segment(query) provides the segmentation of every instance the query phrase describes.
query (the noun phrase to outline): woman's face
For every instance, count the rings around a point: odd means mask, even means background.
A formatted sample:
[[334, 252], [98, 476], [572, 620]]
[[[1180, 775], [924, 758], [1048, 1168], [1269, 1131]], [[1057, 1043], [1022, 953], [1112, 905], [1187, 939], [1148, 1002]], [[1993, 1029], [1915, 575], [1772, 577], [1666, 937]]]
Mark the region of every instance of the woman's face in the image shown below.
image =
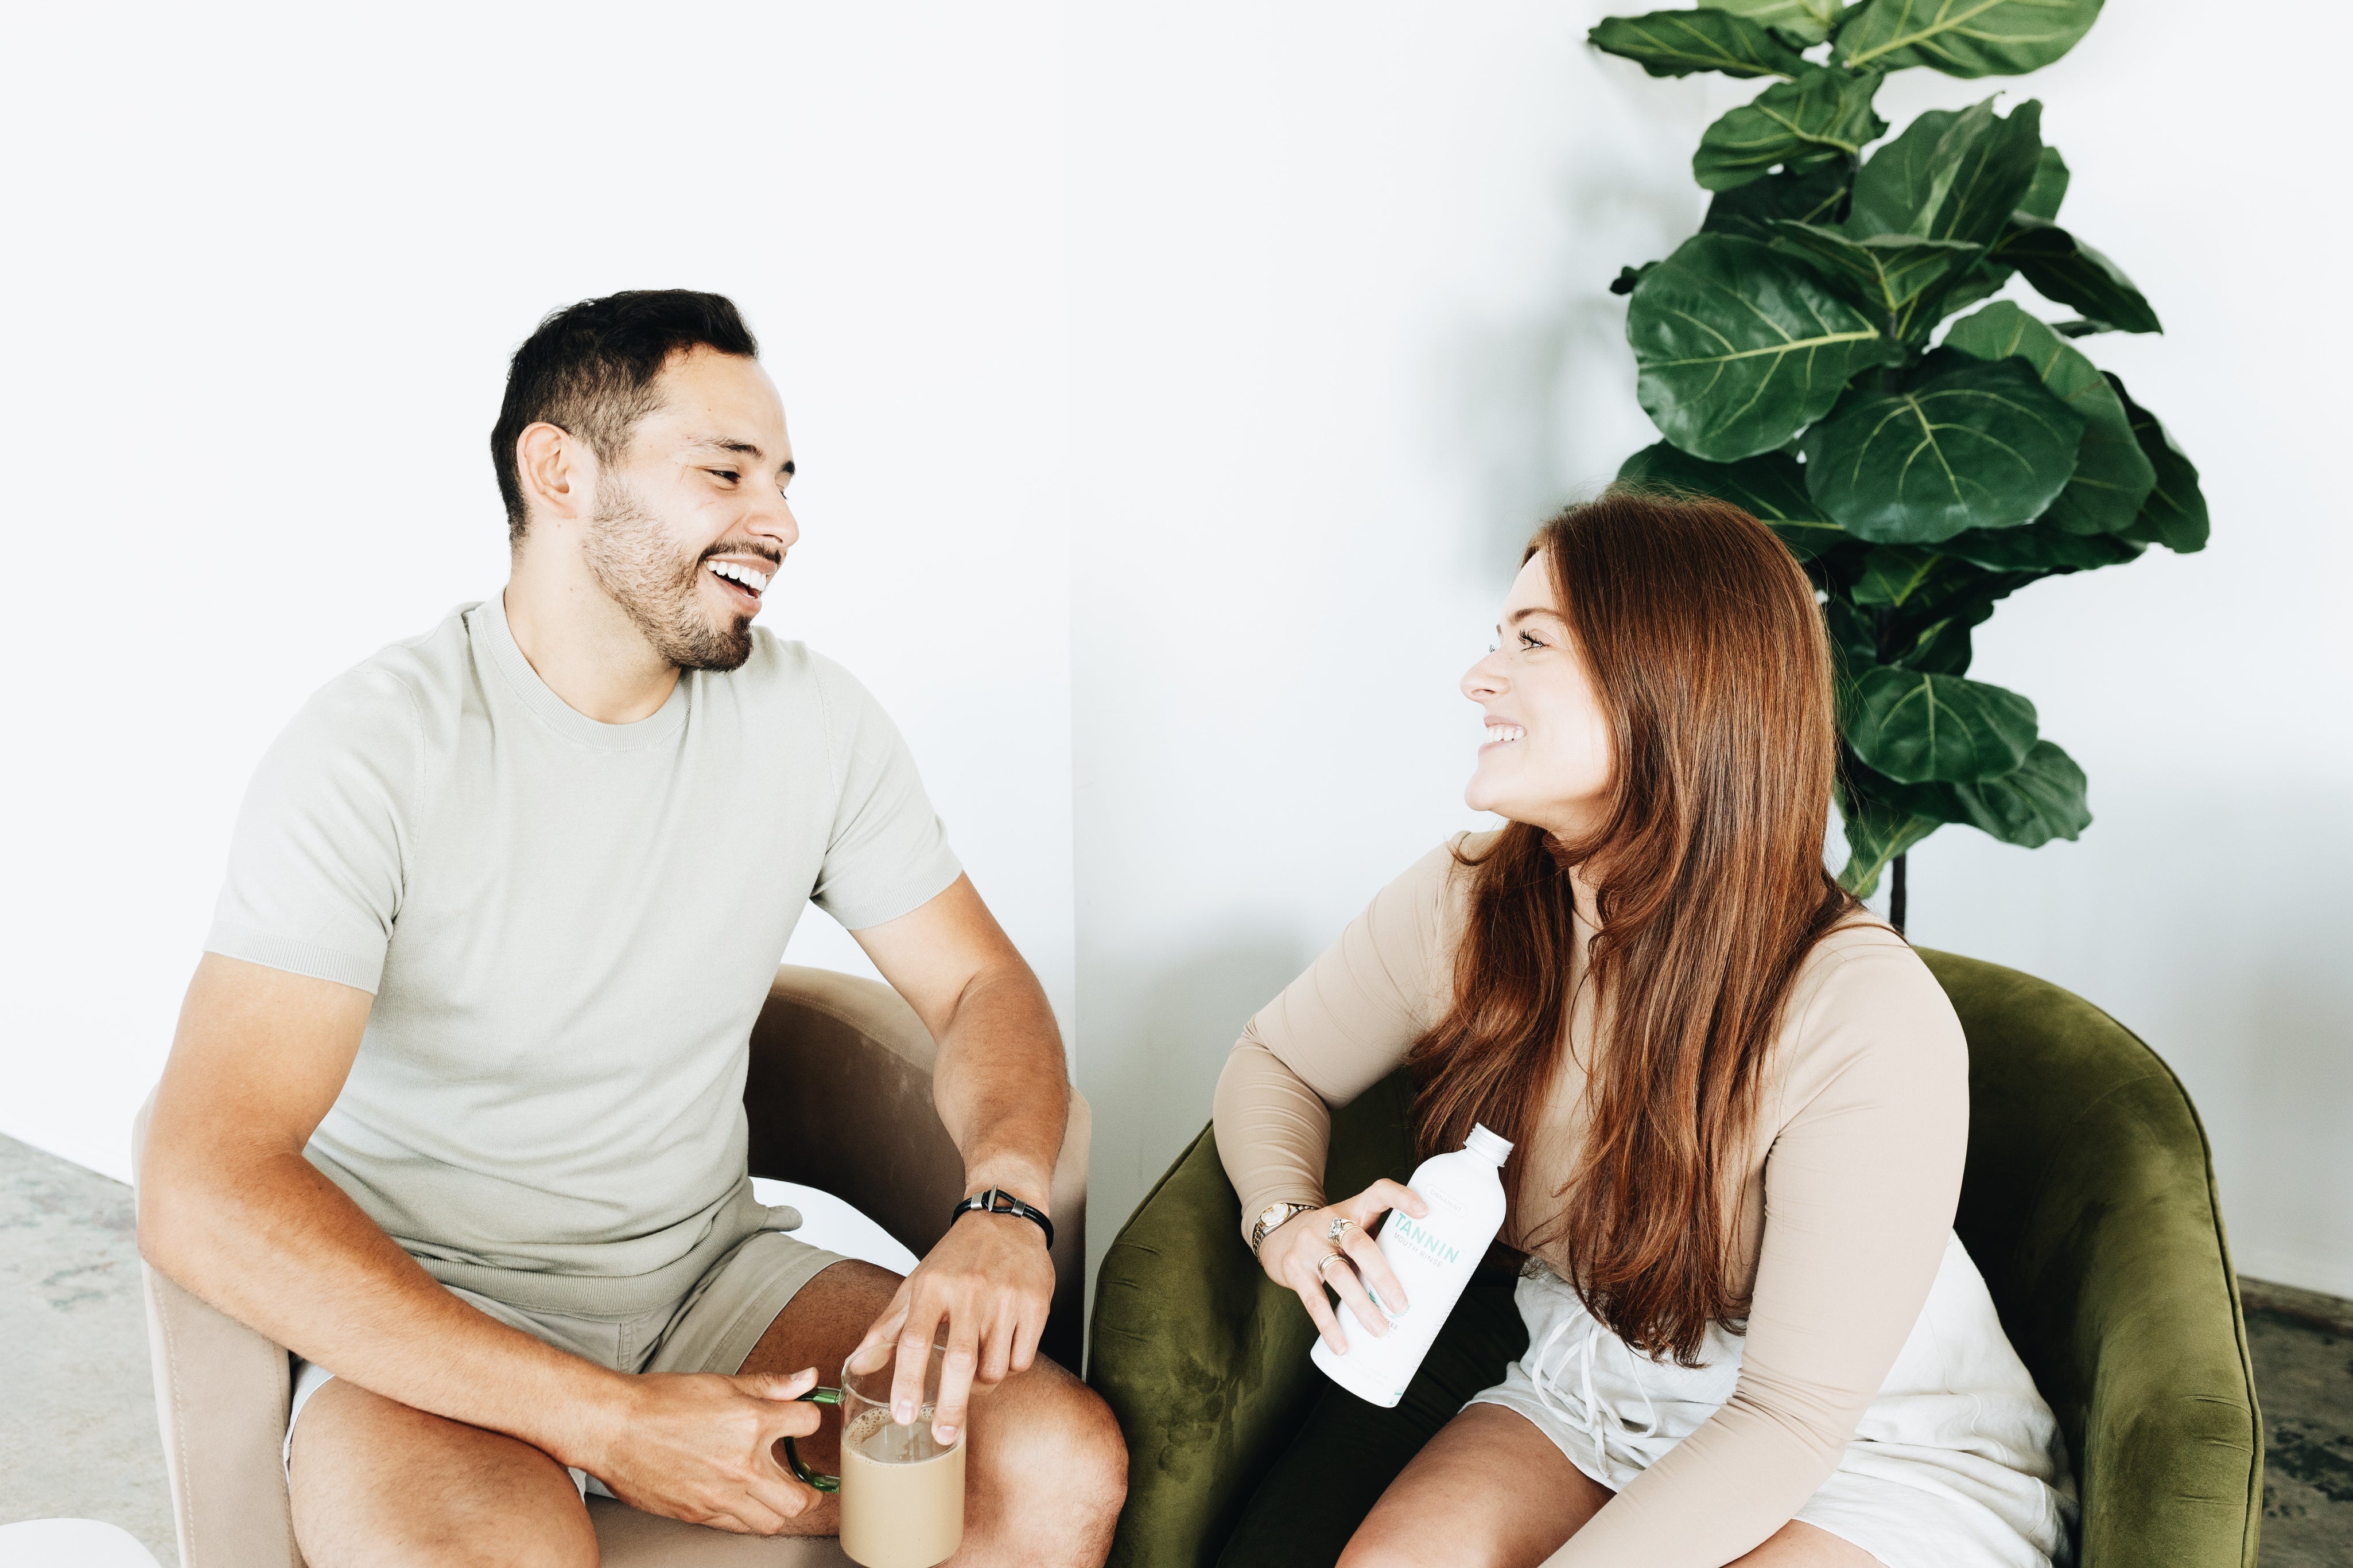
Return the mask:
[[1464, 796], [1468, 805], [1572, 838], [1597, 826], [1609, 782], [1612, 758], [1609, 729], [1582, 660], [1568, 636], [1546, 559], [1541, 552], [1524, 564], [1505, 601], [1495, 649], [1467, 671], [1461, 688], [1485, 712], [1486, 736]]

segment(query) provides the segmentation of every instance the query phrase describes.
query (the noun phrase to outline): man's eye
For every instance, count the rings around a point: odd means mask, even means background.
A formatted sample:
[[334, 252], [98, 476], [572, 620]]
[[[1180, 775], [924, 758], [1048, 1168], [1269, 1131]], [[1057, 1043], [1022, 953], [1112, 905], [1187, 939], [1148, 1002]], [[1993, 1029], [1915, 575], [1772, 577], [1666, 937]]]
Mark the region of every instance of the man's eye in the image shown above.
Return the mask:
[[741, 477], [736, 470], [714, 469], [710, 471], [715, 476], [731, 483], [736, 482]]

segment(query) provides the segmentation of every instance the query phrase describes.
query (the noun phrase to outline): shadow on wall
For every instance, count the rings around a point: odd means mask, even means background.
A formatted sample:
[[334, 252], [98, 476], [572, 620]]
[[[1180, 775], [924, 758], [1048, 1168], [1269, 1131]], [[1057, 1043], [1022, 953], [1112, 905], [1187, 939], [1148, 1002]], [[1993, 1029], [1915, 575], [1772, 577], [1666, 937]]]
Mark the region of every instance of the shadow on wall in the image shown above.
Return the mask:
[[1123, 1196], [1121, 1206], [1091, 1227], [1089, 1276], [1132, 1206], [1210, 1116], [1215, 1086], [1225, 1061], [1248, 1019], [1296, 977], [1315, 955], [1291, 932], [1270, 927], [1234, 932], [1224, 941], [1158, 968], [1136, 971], [1103, 987], [1108, 994], [1135, 999], [1136, 1014], [1113, 1022], [1100, 1034], [1137, 1043], [1108, 1062], [1103, 1074], [1086, 1073], [1085, 1091], [1095, 1103], [1131, 1106], [1124, 1145], [1108, 1147], [1100, 1136], [1092, 1154], [1093, 1184]]
[[1458, 319], [1432, 346], [1428, 365], [1432, 422], [1445, 463], [1466, 470], [1473, 521], [1462, 542], [1470, 571], [1482, 580], [1505, 580], [1535, 525], [1566, 504], [1599, 494], [1628, 455], [1657, 439], [1657, 433], [1632, 398], [1636, 368], [1625, 334], [1625, 301], [1607, 290], [1621, 267], [1663, 256], [1696, 227], [1698, 217], [1683, 169], [1653, 167], [1657, 147], [1672, 147], [1688, 116], [1678, 103], [1625, 104], [1630, 121], [1619, 132], [1645, 144], [1636, 156], [1567, 156], [1553, 184], [1555, 240], [1541, 266], [1557, 282], [1542, 309], [1511, 317]]

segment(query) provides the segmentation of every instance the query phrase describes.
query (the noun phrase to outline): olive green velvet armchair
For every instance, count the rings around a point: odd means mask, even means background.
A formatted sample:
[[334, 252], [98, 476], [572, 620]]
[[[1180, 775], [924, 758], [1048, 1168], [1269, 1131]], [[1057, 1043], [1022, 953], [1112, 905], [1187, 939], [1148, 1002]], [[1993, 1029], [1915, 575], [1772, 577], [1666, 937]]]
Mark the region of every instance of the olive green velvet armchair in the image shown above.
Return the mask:
[[[2081, 1491], [2081, 1568], [2254, 1568], [2262, 1484], [2261, 1436], [2244, 1331], [2201, 1126], [2181, 1084], [2143, 1043], [2092, 1005], [2032, 977], [1985, 963], [1923, 951], [1965, 1025], [1971, 1054], [1972, 1135], [1956, 1226], [1987, 1281], [2010, 1337], [2059, 1418]], [[1240, 1241], [1239, 1205], [1206, 1130], [1129, 1219], [1098, 1274], [1090, 1380], [1119, 1414], [1131, 1451], [1130, 1494], [1112, 1562], [1124, 1568], [1301, 1568], [1332, 1563], [1356, 1524], [1421, 1440], [1525, 1347], [1506, 1278], [1474, 1281], [1397, 1413], [1378, 1413], [1324, 1383], [1306, 1359], [1313, 1331], [1294, 1299], [1265, 1279]], [[1327, 1190], [1353, 1193], [1384, 1173], [1402, 1180], [1412, 1164], [1401, 1074], [1335, 1114]]]

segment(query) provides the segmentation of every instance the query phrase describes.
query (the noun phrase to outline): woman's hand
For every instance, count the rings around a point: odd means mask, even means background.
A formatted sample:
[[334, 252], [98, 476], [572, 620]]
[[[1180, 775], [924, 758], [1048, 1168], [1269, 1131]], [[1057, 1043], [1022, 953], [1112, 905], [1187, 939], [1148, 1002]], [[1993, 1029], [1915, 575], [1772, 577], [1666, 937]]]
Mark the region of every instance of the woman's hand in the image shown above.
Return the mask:
[[[1399, 1313], [1410, 1305], [1366, 1226], [1392, 1207], [1418, 1218], [1428, 1215], [1428, 1204], [1404, 1184], [1384, 1178], [1354, 1197], [1328, 1206], [1299, 1213], [1264, 1236], [1258, 1258], [1271, 1279], [1297, 1293], [1329, 1349], [1345, 1355], [1347, 1342], [1324, 1289], [1328, 1283], [1350, 1307], [1360, 1324], [1377, 1337], [1389, 1331], [1388, 1318], [1367, 1297], [1366, 1287]], [[1341, 1227], [1341, 1240], [1335, 1244], [1330, 1234], [1335, 1220], [1353, 1222]]]

